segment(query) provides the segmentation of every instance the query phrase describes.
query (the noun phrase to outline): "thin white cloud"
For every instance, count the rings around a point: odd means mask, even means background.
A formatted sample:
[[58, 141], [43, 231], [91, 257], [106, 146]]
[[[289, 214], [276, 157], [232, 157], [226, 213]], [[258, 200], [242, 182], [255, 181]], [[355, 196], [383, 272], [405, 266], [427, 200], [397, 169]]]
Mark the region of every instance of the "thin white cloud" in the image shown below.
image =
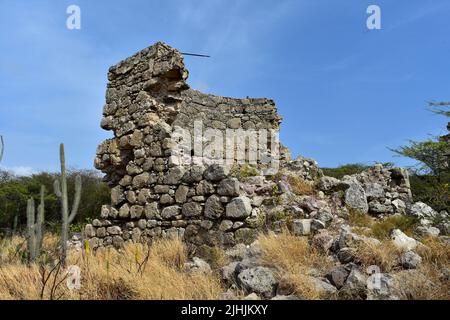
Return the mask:
[[429, 15], [434, 14], [441, 12], [444, 7], [448, 7], [448, 3], [441, 3], [434, 6], [421, 7], [420, 10], [417, 11], [413, 13], [408, 12], [408, 14], [406, 18], [402, 19], [386, 28], [387, 31], [391, 31], [399, 28], [404, 27], [421, 19]]
[[30, 176], [36, 173], [37, 171], [31, 167], [23, 166], [14, 166], [12, 167], [0, 166], [0, 170], [7, 171], [12, 173], [17, 176]]

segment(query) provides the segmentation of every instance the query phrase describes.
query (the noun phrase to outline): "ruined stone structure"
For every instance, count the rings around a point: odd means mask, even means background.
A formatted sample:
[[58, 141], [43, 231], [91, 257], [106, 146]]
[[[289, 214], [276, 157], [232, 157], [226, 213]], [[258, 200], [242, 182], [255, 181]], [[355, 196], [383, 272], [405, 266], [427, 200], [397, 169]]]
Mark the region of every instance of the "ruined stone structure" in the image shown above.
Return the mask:
[[[86, 236], [92, 238], [93, 246], [113, 244], [118, 247], [125, 241], [131, 239], [138, 241], [155, 237], [178, 235], [198, 244], [207, 243], [211, 245], [235, 243], [235, 235], [243, 237], [248, 230], [247, 218], [256, 214], [249, 198], [241, 195], [238, 179], [226, 176], [238, 160], [236, 147], [245, 145], [244, 152], [254, 147], [254, 141], [242, 140], [242, 133], [260, 130], [273, 133], [278, 130], [281, 119], [278, 115], [273, 101], [268, 99], [235, 99], [209, 95], [190, 89], [186, 82], [189, 73], [185, 68], [182, 55], [176, 50], [163, 43], [157, 43], [110, 68], [102, 128], [113, 131], [114, 138], [104, 141], [98, 148], [94, 166], [106, 174], [105, 179], [111, 188], [111, 205], [105, 205], [102, 210], [102, 221], [95, 221], [94, 226], [88, 226]], [[197, 154], [193, 154], [192, 161], [185, 166], [174, 134], [176, 128], [184, 128], [194, 137], [195, 121], [201, 121], [202, 126], [227, 134], [226, 129], [234, 130], [236, 146], [231, 148], [232, 153], [214, 154], [216, 158], [231, 159], [230, 165], [206, 165], [202, 162], [195, 161]], [[265, 158], [270, 158], [278, 149], [274, 148], [277, 137], [270, 135], [263, 142], [265, 149], [258, 152], [254, 167], [262, 170], [267, 168]], [[208, 148], [208, 141], [201, 140], [201, 148]], [[196, 150], [186, 149], [188, 158]], [[284, 151], [280, 160], [290, 157]], [[279, 157], [270, 159], [275, 163]]]
[[[108, 76], [109, 80], [101, 127], [113, 131], [114, 137], [98, 146], [95, 167], [105, 173], [105, 180], [111, 188], [111, 204], [103, 206], [100, 218], [85, 227], [85, 237], [89, 239], [91, 247], [108, 246], [121, 247], [125, 241], [143, 242], [162, 237], [180, 237], [196, 247], [207, 246], [230, 246], [241, 242], [249, 244], [255, 239], [256, 231], [264, 227], [276, 229], [286, 224], [282, 220], [290, 221], [295, 233], [304, 234], [305, 230], [324, 228], [336, 217], [348, 214], [348, 206], [366, 213], [381, 214], [405, 213], [411, 198], [407, 173], [400, 169], [386, 169], [379, 165], [363, 173], [340, 180], [323, 176], [316, 162], [302, 157], [292, 160], [287, 149], [279, 144], [276, 134], [281, 121], [273, 101], [268, 99], [233, 99], [206, 94], [190, 89], [186, 82], [188, 75], [180, 52], [162, 43], [157, 43], [110, 68]], [[229, 145], [229, 139], [214, 141], [197, 136], [196, 122], [201, 121], [201, 127], [226, 137], [231, 131], [235, 144]], [[298, 192], [304, 183], [319, 185], [316, 194]], [[217, 142], [226, 151], [221, 153], [210, 146]], [[191, 145], [179, 133], [180, 128], [187, 132]], [[256, 132], [257, 139], [251, 140], [246, 134]], [[205, 150], [214, 151], [204, 157]], [[244, 154], [237, 152], [243, 146]]]

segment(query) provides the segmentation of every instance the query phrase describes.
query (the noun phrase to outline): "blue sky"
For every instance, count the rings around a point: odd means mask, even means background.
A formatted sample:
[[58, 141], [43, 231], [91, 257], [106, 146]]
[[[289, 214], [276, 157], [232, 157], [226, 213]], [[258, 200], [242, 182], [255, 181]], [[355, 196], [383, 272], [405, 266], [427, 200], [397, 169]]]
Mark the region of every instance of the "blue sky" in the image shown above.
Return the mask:
[[[43, 0], [33, 1], [0, 0], [0, 132], [6, 140], [6, 148], [2, 166], [20, 173], [43, 170], [58, 170], [58, 143], [65, 142], [69, 167], [92, 168], [96, 146], [111, 134], [99, 128], [109, 66], [160, 40], [183, 51], [210, 54], [210, 59], [186, 57], [185, 62], [190, 72], [189, 83], [193, 88], [220, 95], [236, 97], [266, 97], [274, 99], [284, 120], [281, 132], [281, 141], [289, 147], [294, 155], [302, 155], [316, 159], [322, 167], [353, 162], [369, 163], [391, 161], [401, 165], [410, 165], [411, 161], [393, 156], [387, 148], [402, 145], [408, 139], [424, 139], [444, 132], [446, 120], [426, 111], [426, 102], [430, 100], [449, 100], [450, 78], [450, 22], [450, 0], [366, 0], [210, 1], [114, 1], [110, 0], [82, 1]], [[371, 4], [380, 5], [382, 12], [382, 30], [369, 31], [366, 27], [366, 8]], [[81, 7], [81, 30], [67, 30], [66, 25], [66, 8], [73, 3]]]

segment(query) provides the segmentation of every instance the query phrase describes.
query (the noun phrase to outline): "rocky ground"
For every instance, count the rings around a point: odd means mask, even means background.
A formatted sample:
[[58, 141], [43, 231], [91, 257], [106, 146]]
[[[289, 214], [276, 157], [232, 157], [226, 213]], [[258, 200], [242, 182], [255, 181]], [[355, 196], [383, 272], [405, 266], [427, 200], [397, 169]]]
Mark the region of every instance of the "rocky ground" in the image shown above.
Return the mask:
[[[283, 168], [278, 175], [269, 179], [257, 176], [238, 177], [242, 189], [253, 205], [258, 202], [259, 235], [255, 234], [223, 252], [227, 262], [217, 270], [228, 290], [221, 294], [220, 299], [233, 299], [237, 297], [248, 299], [412, 299], [450, 299], [450, 258], [449, 215], [445, 211], [437, 212], [424, 203], [413, 203], [407, 172], [398, 168], [386, 168], [378, 164], [362, 173], [338, 179], [323, 176], [313, 160], [299, 158]], [[208, 272], [211, 268], [205, 260], [214, 263], [210, 256], [203, 254], [202, 259], [195, 256], [188, 266], [194, 270]]]

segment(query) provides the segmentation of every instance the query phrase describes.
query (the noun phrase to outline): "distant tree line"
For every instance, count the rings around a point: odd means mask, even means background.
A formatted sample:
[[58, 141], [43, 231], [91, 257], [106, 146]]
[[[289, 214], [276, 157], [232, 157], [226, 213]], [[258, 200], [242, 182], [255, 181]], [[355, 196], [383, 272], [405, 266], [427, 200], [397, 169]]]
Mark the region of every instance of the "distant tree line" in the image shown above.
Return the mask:
[[[60, 201], [56, 196], [53, 189], [54, 181], [59, 175], [55, 173], [43, 172], [27, 176], [17, 176], [10, 172], [4, 170], [0, 170], [0, 229], [5, 230], [10, 230], [14, 228], [14, 222], [16, 215], [17, 227], [19, 230], [26, 225], [26, 213], [27, 199], [32, 196], [37, 202], [42, 184], [46, 188], [45, 199], [46, 207], [45, 213], [46, 227], [50, 230], [54, 228], [57, 232], [61, 219], [61, 214]], [[79, 225], [99, 216], [100, 212], [101, 206], [110, 202], [110, 191], [106, 184], [102, 181], [101, 175], [96, 171], [92, 170], [69, 170], [67, 178], [68, 186], [69, 203], [72, 203], [74, 191], [75, 179], [77, 175], [81, 176], [83, 186], [81, 196], [79, 211], [74, 223]]]

